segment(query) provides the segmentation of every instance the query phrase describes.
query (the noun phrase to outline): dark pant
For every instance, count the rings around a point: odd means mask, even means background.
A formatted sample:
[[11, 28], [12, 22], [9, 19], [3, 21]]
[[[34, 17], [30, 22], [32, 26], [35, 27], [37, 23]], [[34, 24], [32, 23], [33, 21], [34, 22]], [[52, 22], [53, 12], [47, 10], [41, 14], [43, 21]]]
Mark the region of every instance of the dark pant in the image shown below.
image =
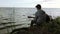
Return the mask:
[[38, 24], [39, 23], [35, 23], [37, 22], [33, 20], [31, 21], [31, 25], [29, 26], [33, 27], [34, 22], [36, 25], [34, 26], [38, 26], [36, 27], [41, 26], [42, 26], [42, 23]]
[[31, 21], [31, 25], [32, 27], [35, 22], [36, 24], [36, 21], [34, 20]]

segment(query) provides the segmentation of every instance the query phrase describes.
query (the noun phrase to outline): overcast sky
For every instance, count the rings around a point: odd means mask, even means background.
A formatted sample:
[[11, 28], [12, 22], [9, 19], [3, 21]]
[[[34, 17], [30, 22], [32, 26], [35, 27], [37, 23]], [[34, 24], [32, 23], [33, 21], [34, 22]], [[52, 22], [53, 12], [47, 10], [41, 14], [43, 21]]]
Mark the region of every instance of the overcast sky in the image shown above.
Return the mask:
[[0, 7], [35, 7], [36, 4], [41, 4], [43, 8], [60, 8], [60, 0], [0, 0]]

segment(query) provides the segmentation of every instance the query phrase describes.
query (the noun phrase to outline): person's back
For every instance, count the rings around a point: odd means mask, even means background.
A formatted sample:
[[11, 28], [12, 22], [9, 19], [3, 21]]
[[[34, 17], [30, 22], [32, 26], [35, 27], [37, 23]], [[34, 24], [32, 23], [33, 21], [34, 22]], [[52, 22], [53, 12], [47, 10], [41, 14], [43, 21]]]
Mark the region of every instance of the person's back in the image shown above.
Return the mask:
[[37, 10], [37, 13], [36, 11], [35, 16], [38, 16], [39, 17], [43, 15], [44, 14], [46, 13], [44, 11], [40, 9], [41, 10]]

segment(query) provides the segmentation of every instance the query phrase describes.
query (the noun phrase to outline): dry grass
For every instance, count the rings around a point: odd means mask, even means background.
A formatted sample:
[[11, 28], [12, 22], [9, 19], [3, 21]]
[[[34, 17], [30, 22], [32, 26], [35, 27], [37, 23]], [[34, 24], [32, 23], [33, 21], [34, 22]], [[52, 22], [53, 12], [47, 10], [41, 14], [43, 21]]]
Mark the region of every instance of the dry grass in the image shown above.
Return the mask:
[[27, 28], [27, 30], [23, 29], [24, 31], [20, 31], [23, 30], [21, 29], [16, 33], [21, 34], [60, 34], [60, 17], [55, 18], [51, 23], [51, 21], [48, 23], [44, 23], [40, 26], [35, 26]]

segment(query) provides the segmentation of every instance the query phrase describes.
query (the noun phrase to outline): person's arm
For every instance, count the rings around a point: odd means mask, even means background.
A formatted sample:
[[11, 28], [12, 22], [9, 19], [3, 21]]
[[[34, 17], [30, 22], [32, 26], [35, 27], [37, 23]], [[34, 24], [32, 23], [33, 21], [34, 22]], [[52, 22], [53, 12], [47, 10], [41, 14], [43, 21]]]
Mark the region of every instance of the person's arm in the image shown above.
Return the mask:
[[43, 14], [45, 14], [47, 13], [43, 10], [42, 9]]
[[28, 16], [28, 18], [34, 18], [36, 17]]

